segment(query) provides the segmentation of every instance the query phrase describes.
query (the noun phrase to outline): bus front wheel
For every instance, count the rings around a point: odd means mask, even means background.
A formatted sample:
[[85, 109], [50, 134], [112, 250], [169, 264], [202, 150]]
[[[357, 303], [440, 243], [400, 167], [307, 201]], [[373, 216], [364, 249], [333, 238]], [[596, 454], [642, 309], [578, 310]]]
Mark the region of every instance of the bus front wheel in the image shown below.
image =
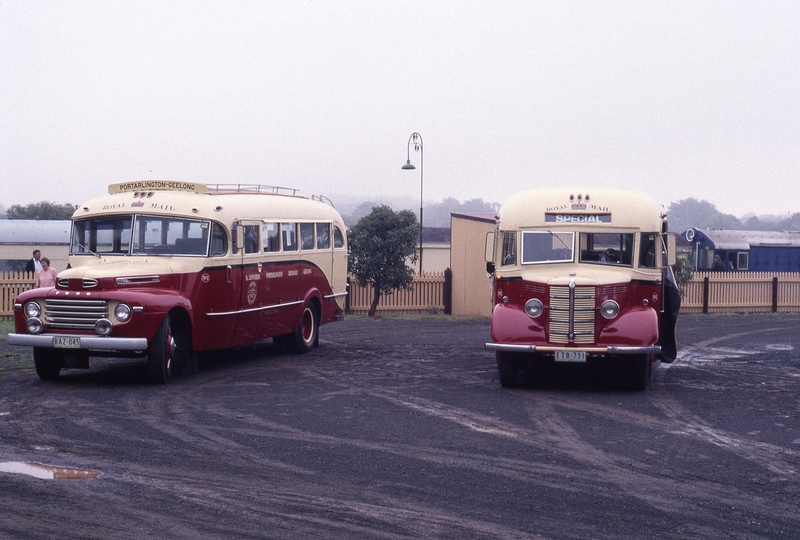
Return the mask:
[[164, 384], [168, 382], [172, 375], [176, 347], [170, 324], [170, 316], [166, 315], [154, 337], [149, 343], [147, 352], [148, 360], [148, 378], [151, 383], [156, 384]]
[[500, 383], [503, 388], [513, 388], [517, 386], [517, 382], [519, 371], [519, 361], [513, 353], [504, 352], [500, 351], [496, 351], [496, 357], [498, 372]]
[[629, 365], [627, 366], [628, 388], [634, 391], [645, 391], [650, 384], [652, 368], [652, 359], [650, 354], [645, 355], [638, 355], [629, 359]]

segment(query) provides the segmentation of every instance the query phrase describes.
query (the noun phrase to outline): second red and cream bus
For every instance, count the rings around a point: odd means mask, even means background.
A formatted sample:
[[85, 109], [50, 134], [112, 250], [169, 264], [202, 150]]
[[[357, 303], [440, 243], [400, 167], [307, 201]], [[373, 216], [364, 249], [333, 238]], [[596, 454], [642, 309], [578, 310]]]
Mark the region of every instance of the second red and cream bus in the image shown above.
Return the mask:
[[146, 356], [150, 381], [164, 384], [178, 367], [195, 368], [197, 351], [230, 348], [269, 338], [290, 351], [303, 353], [318, 345], [319, 325], [335, 321], [343, 314], [346, 292], [347, 253], [345, 227], [339, 214], [330, 204], [298, 195], [295, 190], [255, 185], [211, 185], [174, 181], [142, 181], [111, 185], [108, 194], [79, 206], [74, 213], [68, 269], [60, 273], [55, 287], [30, 290], [15, 298], [15, 332], [8, 336], [9, 345], [32, 346], [37, 374], [43, 379], [55, 379], [63, 368], [88, 368], [90, 356]]
[[668, 235], [668, 224], [661, 205], [650, 196], [632, 191], [599, 188], [566, 187], [530, 190], [511, 197], [501, 208], [495, 231], [487, 237], [487, 269], [493, 276], [493, 308], [490, 343], [485, 346], [495, 351], [500, 381], [503, 387], [516, 386], [520, 370], [551, 362], [589, 363], [621, 370], [629, 388], [645, 389], [650, 381], [651, 363], [658, 358], [669, 363], [676, 357], [675, 326], [680, 300], [670, 265], [675, 263], [674, 237]]

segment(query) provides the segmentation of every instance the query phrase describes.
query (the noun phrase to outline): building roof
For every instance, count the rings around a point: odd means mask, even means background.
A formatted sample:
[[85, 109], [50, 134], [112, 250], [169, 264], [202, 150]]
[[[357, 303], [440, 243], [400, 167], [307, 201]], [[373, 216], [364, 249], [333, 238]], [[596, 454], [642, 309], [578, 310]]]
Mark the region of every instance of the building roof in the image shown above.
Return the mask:
[[736, 230], [701, 229], [691, 228], [682, 235], [691, 242], [699, 234], [708, 238], [714, 245], [714, 249], [731, 250], [747, 250], [753, 247], [800, 247], [800, 231], [758, 231]]
[[68, 245], [70, 240], [71, 220], [19, 220], [1, 219], [0, 224], [0, 244], [52, 245], [57, 244]]
[[468, 220], [485, 222], [494, 224], [497, 220], [497, 216], [494, 214], [484, 214], [462, 213], [451, 212], [451, 217], [459, 218]]

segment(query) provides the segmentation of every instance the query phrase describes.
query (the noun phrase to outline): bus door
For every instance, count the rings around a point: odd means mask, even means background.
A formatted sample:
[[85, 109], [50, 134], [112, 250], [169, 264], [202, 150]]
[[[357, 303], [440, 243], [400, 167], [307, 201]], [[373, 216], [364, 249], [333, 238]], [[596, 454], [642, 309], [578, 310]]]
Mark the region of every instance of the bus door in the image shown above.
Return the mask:
[[228, 237], [223, 227], [214, 222], [212, 226], [210, 247], [211, 267], [203, 270], [201, 281], [209, 286], [207, 325], [203, 333], [203, 349], [209, 350], [232, 347], [238, 323], [242, 282], [242, 264], [243, 250], [239, 250], [236, 245], [236, 228], [232, 230], [233, 245], [229, 254]]
[[238, 321], [233, 342], [233, 346], [251, 342], [256, 340], [260, 313], [265, 304], [261, 284], [263, 280], [262, 271], [262, 256], [260, 235], [261, 229], [261, 221], [241, 220], [237, 228], [236, 239], [237, 257], [241, 259], [240, 270], [238, 277], [240, 284], [238, 300]]

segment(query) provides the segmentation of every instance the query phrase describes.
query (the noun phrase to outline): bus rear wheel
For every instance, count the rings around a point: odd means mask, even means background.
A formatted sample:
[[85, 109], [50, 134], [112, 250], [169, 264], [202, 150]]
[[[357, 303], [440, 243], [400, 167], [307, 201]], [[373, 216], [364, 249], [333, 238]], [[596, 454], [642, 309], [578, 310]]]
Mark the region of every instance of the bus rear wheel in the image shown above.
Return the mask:
[[319, 315], [315, 302], [311, 302], [304, 307], [297, 330], [290, 334], [286, 335], [286, 343], [291, 351], [298, 354], [306, 354], [318, 345], [319, 331]]
[[166, 315], [155, 335], [148, 345], [148, 379], [153, 384], [166, 384], [172, 376], [176, 348], [175, 341], [172, 334], [170, 323], [170, 316]]
[[34, 347], [33, 350], [34, 363], [37, 374], [42, 380], [52, 380], [58, 377], [62, 368], [64, 357], [62, 353], [56, 349], [40, 347]]

